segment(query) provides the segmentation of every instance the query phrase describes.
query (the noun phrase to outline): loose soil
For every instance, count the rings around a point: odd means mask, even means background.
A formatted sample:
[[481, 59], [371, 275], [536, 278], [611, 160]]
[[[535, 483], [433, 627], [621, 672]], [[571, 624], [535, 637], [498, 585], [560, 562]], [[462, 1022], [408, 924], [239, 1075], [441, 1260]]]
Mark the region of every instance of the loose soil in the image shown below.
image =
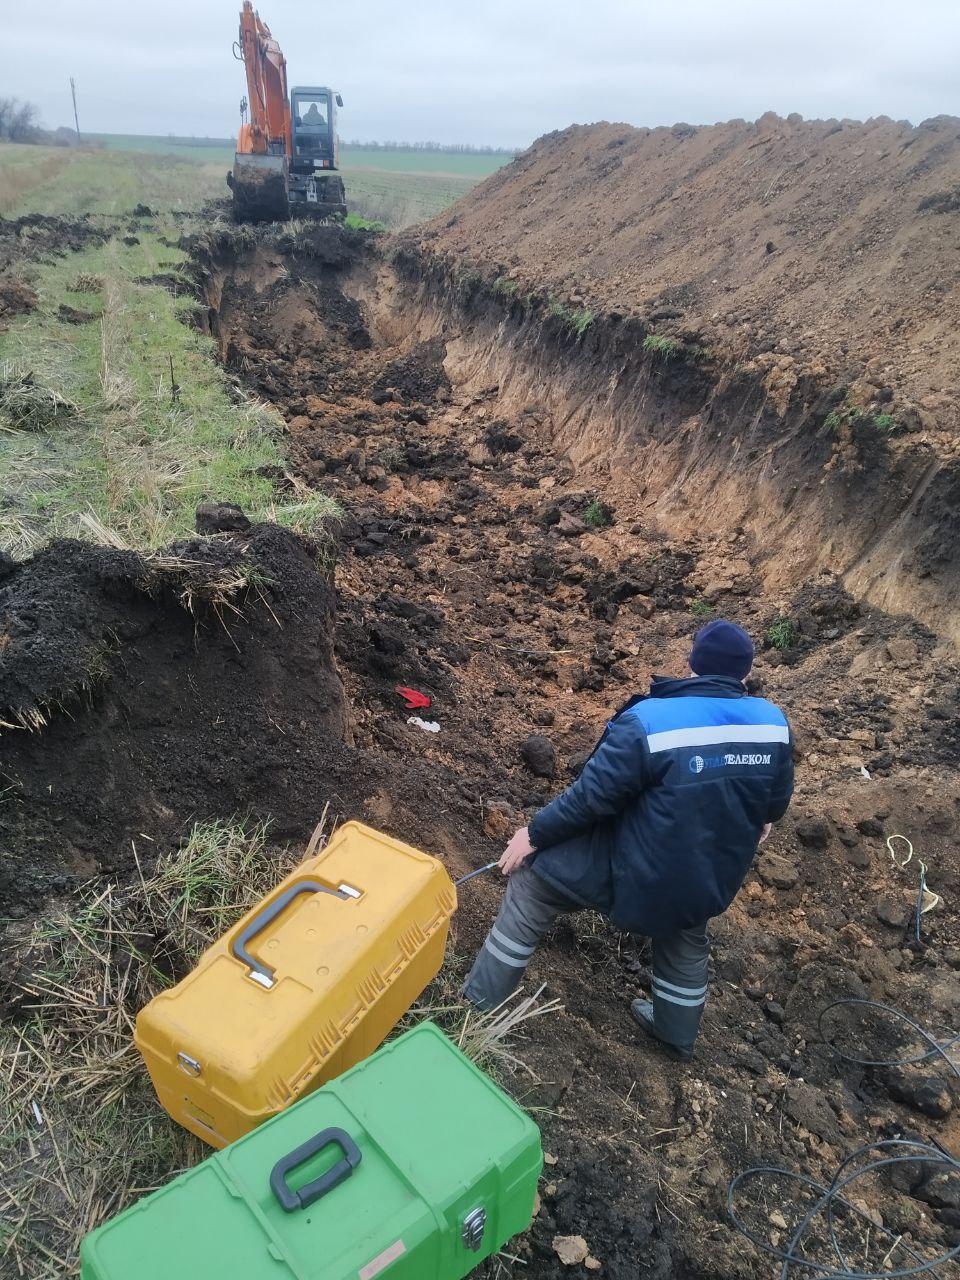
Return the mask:
[[566, 304], [645, 317], [655, 324], [696, 330], [705, 346], [748, 360], [764, 352], [791, 355], [796, 375], [825, 366], [835, 381], [851, 382], [857, 370], [891, 392], [893, 401], [924, 402], [931, 424], [957, 430], [960, 410], [954, 373], [960, 353], [960, 288], [945, 265], [960, 243], [960, 119], [939, 116], [916, 127], [882, 117], [866, 123], [768, 115], [755, 122], [735, 121], [708, 127], [637, 128], [615, 123], [577, 126], [545, 136], [418, 233], [433, 252], [483, 266], [497, 265], [524, 291], [550, 292]]
[[94, 221], [88, 216], [75, 219], [66, 219], [35, 213], [12, 219], [0, 218], [0, 272], [6, 271], [11, 265], [47, 259], [81, 249], [91, 243], [104, 243], [110, 236], [114, 228], [112, 220], [98, 218]]
[[[640, 431], [589, 435], [581, 411], [616, 345], [579, 343], [560, 325], [514, 313], [431, 251], [330, 227], [212, 232], [193, 242], [196, 284], [227, 371], [285, 415], [293, 479], [338, 495], [345, 507], [333, 597], [309, 547], [271, 525], [202, 538], [169, 554], [226, 569], [254, 566], [226, 609], [204, 595], [200, 570], [163, 572], [140, 557], [57, 543], [0, 581], [4, 646], [0, 705], [48, 722], [0, 737], [3, 765], [18, 780], [4, 800], [8, 911], [29, 913], [85, 869], [124, 874], [131, 841], [171, 842], [195, 816], [271, 812], [285, 838], [304, 838], [324, 803], [421, 844], [459, 874], [496, 856], [510, 828], [572, 778], [611, 711], [657, 671], [681, 672], [692, 634], [710, 612], [737, 617], [759, 640], [756, 686], [786, 707], [798, 737], [798, 795], [732, 910], [714, 926], [714, 973], [697, 1060], [688, 1067], [668, 1062], [634, 1030], [628, 1002], [648, 987], [648, 949], [587, 912], [558, 925], [529, 970], [529, 989], [543, 983], [565, 1010], [529, 1024], [520, 1052], [528, 1068], [507, 1081], [540, 1122], [549, 1156], [534, 1228], [508, 1248], [525, 1266], [494, 1260], [479, 1273], [544, 1279], [585, 1272], [562, 1265], [552, 1245], [556, 1235], [582, 1235], [608, 1277], [766, 1277], [771, 1267], [726, 1221], [726, 1183], [746, 1165], [776, 1163], [828, 1180], [845, 1153], [880, 1133], [924, 1132], [957, 1149], [957, 1112], [935, 1066], [901, 1076], [841, 1065], [816, 1030], [820, 1009], [844, 993], [888, 1000], [937, 1032], [960, 1026], [960, 874], [954, 845], [960, 794], [957, 652], [930, 618], [885, 612], [831, 565], [809, 506], [801, 558], [777, 567], [747, 521], [670, 518], [671, 492], [626, 484], [608, 458], [646, 445]], [[867, 1193], [888, 1226], [935, 1250], [958, 1238], [957, 1208], [923, 1179]], [[666, 450], [679, 405], [713, 381], [709, 367], [651, 375], [642, 406]], [[463, 886], [451, 970], [464, 970], [494, 914], [503, 888], [493, 875]], [[913, 941], [908, 928], [917, 871], [893, 865], [883, 839], [895, 830], [911, 837], [941, 900]], [[720, 442], [687, 412], [683, 436], [690, 470], [729, 467], [741, 443]], [[863, 506], [891, 474], [889, 458], [842, 472], [848, 502]], [[546, 736], [557, 750], [556, 777], [535, 776], [520, 751], [530, 733]], [[410, 723], [397, 684], [426, 692], [438, 735]], [[783, 447], [781, 486], [806, 482], [795, 455]], [[776, 1232], [774, 1199], [757, 1205], [761, 1231]], [[763, 449], [774, 449], [776, 415], [760, 416]], [[794, 516], [771, 502], [769, 525]]]
[[6, 328], [9, 321], [14, 316], [26, 313], [36, 308], [38, 300], [35, 290], [25, 281], [13, 276], [0, 276], [0, 330]]
[[421, 831], [421, 806], [436, 784], [434, 776], [393, 786], [381, 762], [350, 748], [350, 715], [333, 656], [333, 594], [325, 575], [298, 537], [270, 524], [176, 544], [148, 557], [72, 541], [55, 541], [28, 561], [0, 565], [0, 695], [2, 799], [0, 803], [0, 913], [14, 920], [35, 916], [46, 900], [94, 874], [125, 874], [181, 839], [194, 821], [233, 815], [270, 822], [273, 839], [302, 838], [328, 800], [335, 812], [358, 811], [367, 801], [409, 836]]

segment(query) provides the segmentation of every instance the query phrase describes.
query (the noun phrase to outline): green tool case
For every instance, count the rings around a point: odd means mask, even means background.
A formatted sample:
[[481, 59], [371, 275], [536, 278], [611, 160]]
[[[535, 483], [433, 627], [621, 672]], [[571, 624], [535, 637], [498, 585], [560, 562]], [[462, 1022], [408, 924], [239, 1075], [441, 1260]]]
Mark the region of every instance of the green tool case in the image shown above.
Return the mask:
[[432, 1024], [422, 1024], [91, 1233], [81, 1248], [81, 1280], [167, 1280], [188, 1275], [203, 1280], [368, 1280], [457, 1280], [530, 1224], [542, 1158], [539, 1131], [533, 1122]]

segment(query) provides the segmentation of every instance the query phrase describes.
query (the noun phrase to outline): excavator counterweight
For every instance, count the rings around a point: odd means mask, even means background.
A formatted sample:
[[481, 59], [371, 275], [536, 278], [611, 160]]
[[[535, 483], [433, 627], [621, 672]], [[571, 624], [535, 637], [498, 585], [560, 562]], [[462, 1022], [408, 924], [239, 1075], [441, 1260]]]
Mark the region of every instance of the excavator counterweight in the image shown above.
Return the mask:
[[340, 95], [325, 87], [296, 87], [288, 95], [285, 58], [279, 46], [249, 0], [244, 0], [240, 18], [240, 36], [234, 47], [235, 57], [245, 64], [250, 118], [240, 125], [234, 167], [226, 179], [233, 192], [234, 218], [241, 222], [284, 220], [292, 215], [341, 216], [346, 213], [345, 190], [339, 172], [339, 143], [336, 132], [336, 106], [342, 106]]

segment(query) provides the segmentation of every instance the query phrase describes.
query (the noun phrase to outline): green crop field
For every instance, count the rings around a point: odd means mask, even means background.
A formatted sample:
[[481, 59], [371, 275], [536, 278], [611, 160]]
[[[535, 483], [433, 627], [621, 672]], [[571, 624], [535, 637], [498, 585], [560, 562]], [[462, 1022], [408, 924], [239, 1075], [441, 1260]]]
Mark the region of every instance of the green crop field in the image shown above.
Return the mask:
[[[344, 170], [367, 169], [409, 175], [439, 176], [478, 181], [508, 163], [511, 157], [503, 153], [480, 154], [461, 152], [438, 152], [415, 149], [373, 150], [341, 145], [341, 164]], [[235, 140], [231, 138], [190, 138], [186, 137], [109, 134], [93, 134], [88, 136], [110, 150], [135, 151], [194, 159], [206, 162], [221, 159], [229, 167], [233, 160]]]
[[[99, 145], [79, 150], [0, 143], [0, 215], [9, 217], [30, 212], [56, 214], [121, 213], [141, 202], [161, 212], [195, 210], [211, 200], [228, 198], [225, 177], [234, 157], [233, 140], [109, 134], [89, 136]], [[394, 230], [435, 216], [510, 159], [506, 154], [369, 150], [345, 147], [340, 154], [349, 208], [366, 218], [378, 220]]]
[[156, 135], [90, 134], [84, 137], [112, 151], [133, 151], [150, 154], [168, 155], [205, 162], [214, 161], [228, 167], [232, 165], [235, 148], [235, 138], [194, 138]]
[[452, 176], [478, 181], [494, 172], [510, 161], [511, 157], [505, 153], [487, 154], [424, 151], [413, 149], [390, 151], [341, 146], [341, 163], [344, 169], [372, 169], [392, 173]]

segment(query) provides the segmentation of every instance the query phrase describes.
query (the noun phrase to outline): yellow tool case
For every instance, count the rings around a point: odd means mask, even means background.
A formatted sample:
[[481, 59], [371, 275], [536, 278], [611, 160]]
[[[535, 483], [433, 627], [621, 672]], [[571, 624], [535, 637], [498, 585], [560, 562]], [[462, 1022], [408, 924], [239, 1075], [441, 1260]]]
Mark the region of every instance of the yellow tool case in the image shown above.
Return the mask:
[[137, 1016], [135, 1039], [162, 1105], [177, 1122], [220, 1149], [373, 1053], [440, 969], [457, 893], [443, 865], [434, 858], [354, 821], [338, 829], [326, 850], [304, 862], [202, 956], [194, 970], [174, 988], [155, 997]]

